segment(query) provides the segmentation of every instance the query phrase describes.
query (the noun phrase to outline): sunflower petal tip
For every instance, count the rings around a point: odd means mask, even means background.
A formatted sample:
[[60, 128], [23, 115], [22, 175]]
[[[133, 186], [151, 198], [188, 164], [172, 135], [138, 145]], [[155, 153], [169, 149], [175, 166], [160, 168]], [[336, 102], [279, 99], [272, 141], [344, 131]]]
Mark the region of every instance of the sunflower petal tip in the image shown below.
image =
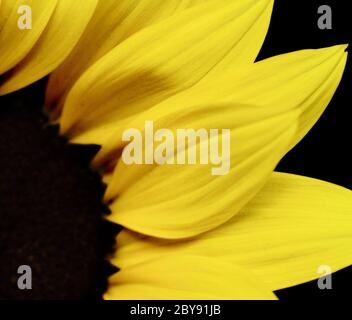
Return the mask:
[[338, 52], [347, 52], [348, 46], [349, 48], [349, 44], [339, 44], [341, 45], [336, 45], [336, 46], [338, 50]]

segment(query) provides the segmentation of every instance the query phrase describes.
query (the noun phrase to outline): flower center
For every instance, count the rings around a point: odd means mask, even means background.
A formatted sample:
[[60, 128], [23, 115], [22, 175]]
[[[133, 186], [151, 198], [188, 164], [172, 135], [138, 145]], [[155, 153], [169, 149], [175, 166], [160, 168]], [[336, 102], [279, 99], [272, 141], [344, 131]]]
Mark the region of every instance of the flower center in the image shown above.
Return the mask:
[[98, 150], [98, 146], [87, 146], [69, 145], [66, 140], [58, 135], [58, 128], [47, 125], [47, 120], [42, 111], [45, 82], [40, 82], [19, 92], [0, 98], [0, 280], [0, 299], [100, 299], [107, 288], [107, 277], [115, 271], [106, 261], [107, 255], [112, 252], [118, 228], [102, 219], [109, 211], [101, 202], [105, 187], [102, 183], [99, 175], [91, 170], [89, 166], [90, 160]]

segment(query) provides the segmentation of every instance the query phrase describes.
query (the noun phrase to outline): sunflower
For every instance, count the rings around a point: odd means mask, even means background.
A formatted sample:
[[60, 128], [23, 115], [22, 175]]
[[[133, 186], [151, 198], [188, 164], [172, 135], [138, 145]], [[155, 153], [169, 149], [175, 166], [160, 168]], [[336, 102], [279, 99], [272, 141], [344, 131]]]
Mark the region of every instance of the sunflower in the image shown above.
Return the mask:
[[[119, 270], [110, 277], [105, 299], [277, 299], [273, 291], [316, 279], [318, 266], [328, 264], [333, 272], [349, 265], [352, 248], [350, 238], [352, 198], [349, 190], [323, 181], [274, 171], [277, 164], [307, 133], [319, 118], [331, 99], [341, 79], [347, 59], [346, 45], [298, 51], [255, 62], [268, 30], [273, 6], [273, 0], [120, 0], [83, 0], [1, 0], [0, 15], [0, 95], [7, 95], [48, 76], [45, 97], [45, 109], [52, 125], [59, 125], [61, 135], [74, 145], [100, 145], [91, 163], [107, 186], [103, 199], [110, 211], [107, 220], [124, 228], [117, 236], [117, 250], [109, 259]], [[228, 175], [216, 176], [210, 174], [211, 165], [126, 165], [120, 157], [127, 144], [121, 137], [126, 129], [135, 128], [143, 132], [145, 120], [153, 121], [155, 128], [208, 128], [229, 128], [231, 138], [231, 166]], [[19, 6], [29, 7], [34, 16], [30, 28], [23, 30], [18, 28]]]

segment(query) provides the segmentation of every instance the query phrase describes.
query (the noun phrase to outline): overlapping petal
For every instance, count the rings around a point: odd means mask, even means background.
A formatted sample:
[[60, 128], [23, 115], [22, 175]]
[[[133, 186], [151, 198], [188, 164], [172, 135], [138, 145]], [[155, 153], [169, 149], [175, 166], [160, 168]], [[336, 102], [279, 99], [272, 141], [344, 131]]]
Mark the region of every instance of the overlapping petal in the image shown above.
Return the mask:
[[[153, 120], [155, 129], [202, 128], [229, 128], [231, 132], [230, 172], [223, 176], [212, 176], [211, 170], [212, 165], [126, 165], [120, 158], [108, 187], [105, 199], [113, 202], [111, 220], [135, 231], [158, 237], [169, 238], [180, 238], [192, 236], [211, 229], [225, 222], [238, 212], [256, 193], [262, 186], [277, 163], [292, 146], [300, 139], [307, 127], [312, 125], [317, 115], [322, 112], [330, 100], [341, 78], [346, 60], [345, 46], [336, 46], [325, 49], [303, 51], [276, 57], [258, 63], [249, 68], [240, 69], [235, 73], [228, 73], [176, 95], [133, 119], [118, 130], [111, 149], [122, 147], [122, 131], [126, 128], [136, 128], [143, 131], [144, 120]], [[102, 148], [103, 156], [101, 160], [112, 155], [104, 153], [104, 147], [109, 148], [108, 144]], [[217, 138], [221, 141], [221, 132]]]
[[[54, 11], [58, 1], [54, 0], [41, 1], [35, 0], [2, 0], [0, 6], [0, 44], [1, 48], [0, 53], [0, 75], [1, 75], [13, 68], [18, 63], [30, 52], [46, 27]], [[35, 16], [31, 24], [32, 29], [20, 29], [18, 23], [21, 17], [26, 11], [21, 9], [25, 9], [29, 7]]]
[[[61, 119], [61, 133], [68, 135], [81, 143], [90, 143], [103, 144], [116, 127], [120, 125], [125, 119], [153, 106], [172, 95], [193, 86], [213, 70], [215, 75], [230, 64], [237, 65], [253, 62], [261, 46], [268, 27], [272, 8], [273, 0], [217, 1], [210, 1], [181, 12], [130, 37], [112, 50], [86, 71], [76, 83], [67, 97]], [[114, 126], [108, 131], [108, 125], [113, 122]], [[105, 132], [101, 134], [94, 129], [101, 129]], [[81, 136], [88, 132], [90, 138]]]
[[[31, 50], [24, 56], [20, 63], [17, 58], [15, 62], [19, 62], [16, 66], [12, 63], [13, 70], [6, 77], [4, 82], [0, 87], [0, 95], [6, 94], [13, 91], [20, 89], [38, 80], [51, 72], [66, 58], [77, 43], [91, 18], [95, 10], [98, 0], [86, 0], [82, 1], [60, 0], [57, 4], [53, 13], [45, 29], [41, 29], [42, 32], [39, 38], [33, 39]], [[21, 52], [23, 49], [23, 41], [17, 38], [23, 33], [32, 34], [33, 30], [18, 30], [17, 25], [12, 23], [11, 35], [14, 37], [9, 41], [5, 39], [0, 42], [5, 53], [9, 51], [9, 55], [12, 56], [14, 52]], [[43, 8], [38, 7], [40, 2], [42, 7], [44, 3], [48, 3], [45, 8], [54, 1], [44, 1], [36, 0], [30, 5], [36, 5], [32, 8], [33, 14], [33, 23], [38, 24], [38, 16], [44, 12]], [[14, 45], [16, 49], [10, 46], [9, 43]], [[14, 11], [17, 6], [13, 6]]]
[[78, 44], [69, 56], [50, 77], [47, 90], [46, 103], [47, 107], [55, 107], [55, 112], [58, 113], [67, 94], [74, 83], [90, 66], [115, 47], [133, 34], [150, 25], [181, 11], [207, 1], [206, 0], [120, 0], [105, 0], [99, 2], [94, 15], [81, 38]]
[[276, 300], [275, 296], [266, 285], [262, 283], [246, 270], [237, 267], [230, 263], [207, 257], [203, 257], [196, 255], [173, 254], [148, 261], [140, 265], [135, 265], [122, 270], [111, 278], [108, 291], [104, 297], [107, 300], [185, 300], [228, 300], [232, 299], [243, 300]]
[[132, 270], [136, 265], [141, 267], [146, 263], [150, 263], [171, 255], [177, 260], [179, 255], [194, 255], [213, 258], [217, 261], [232, 263], [252, 272], [268, 285], [272, 290], [276, 290], [306, 282], [320, 277], [319, 269], [321, 265], [328, 265], [333, 272], [352, 264], [352, 191], [332, 184], [314, 179], [282, 173], [273, 173], [272, 177], [265, 186], [249, 204], [242, 209], [241, 213], [222, 226], [200, 236], [188, 240], [180, 241], [160, 240], [139, 235], [125, 230], [118, 237], [118, 250], [112, 262], [123, 270]]

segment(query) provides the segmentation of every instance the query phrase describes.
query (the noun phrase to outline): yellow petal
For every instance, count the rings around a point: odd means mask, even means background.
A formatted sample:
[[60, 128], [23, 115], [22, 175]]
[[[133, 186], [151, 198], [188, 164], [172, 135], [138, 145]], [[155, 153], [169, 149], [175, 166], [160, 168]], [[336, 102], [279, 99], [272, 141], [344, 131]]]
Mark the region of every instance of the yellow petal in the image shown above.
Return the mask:
[[[300, 114], [298, 123], [299, 129], [292, 143], [292, 148], [308, 132], [328, 105], [341, 79], [346, 63], [347, 58], [346, 45], [340, 45], [322, 49], [299, 51], [270, 58], [246, 67], [229, 69], [220, 76], [208, 79], [190, 90], [181, 93], [164, 101], [158, 105], [126, 120], [118, 127], [115, 122], [109, 123], [96, 130], [91, 130], [84, 135], [72, 140], [78, 143], [84, 143], [87, 138], [93, 143], [95, 138], [101, 141], [105, 136], [109, 137], [98, 154], [94, 162], [97, 165], [101, 164], [115, 152], [124, 146], [121, 140], [123, 131], [127, 128], [138, 128], [142, 130], [146, 119], [155, 121], [161, 119], [165, 122], [193, 113], [195, 107], [200, 108], [203, 102], [205, 110], [208, 103], [256, 106], [257, 110], [251, 107], [241, 109], [241, 113], [236, 115], [235, 121], [240, 125], [247, 122], [250, 117], [256, 112], [256, 120], [276, 115], [296, 108]], [[190, 122], [199, 120], [194, 116], [186, 121], [187, 127], [192, 127]], [[113, 128], [113, 136], [109, 135]], [[215, 111], [216, 106], [212, 105]]]
[[[45, 76], [55, 69], [68, 55], [77, 43], [94, 12], [98, 0], [73, 1], [71, 0], [60, 0], [46, 28], [33, 48], [28, 54], [25, 59], [20, 62], [6, 79], [5, 83], [0, 86], [0, 95], [2, 95], [22, 88], [32, 83]], [[17, 45], [20, 48], [22, 44]], [[39, 2], [47, 2], [45, 1], [36, 1]]]
[[[303, 51], [269, 59], [237, 72], [237, 76], [225, 75], [177, 95], [167, 100], [146, 112], [121, 128], [136, 128], [143, 131], [144, 120], [153, 120], [155, 129], [166, 128], [174, 130], [178, 128], [218, 128], [231, 130], [231, 166], [228, 174], [223, 176], [212, 176], [212, 164], [206, 165], [127, 165], [120, 159], [107, 189], [105, 199], [112, 202], [111, 206], [112, 214], [109, 219], [135, 231], [153, 236], [165, 238], [180, 238], [193, 236], [211, 229], [225, 222], [238, 212], [258, 191], [278, 162], [301, 135], [302, 120], [311, 108], [318, 113], [324, 109], [340, 80], [346, 61], [345, 46], [338, 46], [325, 49]], [[116, 139], [111, 140], [121, 147], [122, 132], [116, 132]]]
[[71, 88], [74, 83], [82, 74], [87, 69], [98, 60], [124, 40], [145, 27], [165, 18], [169, 17], [175, 13], [204, 2], [204, 0], [142, 0], [109, 0], [99, 1], [94, 15], [79, 42], [70, 55], [50, 77], [47, 90], [46, 105], [52, 107], [57, 104], [61, 106], [67, 93]]
[[[61, 133], [75, 138], [86, 131], [114, 122], [116, 127], [125, 119], [154, 105], [172, 95], [197, 83], [225, 58], [224, 65], [253, 62], [263, 40], [263, 36], [268, 26], [272, 5], [272, 0], [255, 0], [233, 1], [215, 0], [183, 11], [134, 35], [116, 47], [85, 72], [75, 85], [69, 94], [65, 104], [61, 121]], [[103, 144], [106, 134], [93, 136], [94, 144]], [[81, 138], [80, 142], [86, 143], [88, 139]]]
[[261, 284], [254, 276], [245, 270], [237, 267], [230, 263], [207, 257], [201, 257], [194, 255], [182, 255], [170, 253], [166, 256], [157, 258], [139, 265], [132, 266], [122, 270], [110, 278], [109, 288], [104, 297], [107, 300], [224, 300], [276, 300], [275, 296], [266, 286]]
[[269, 174], [275, 167], [292, 140], [296, 128], [295, 120], [298, 116], [294, 113], [289, 113], [281, 116], [232, 130], [231, 138], [232, 144], [231, 164], [227, 175], [219, 176], [212, 175], [212, 169], [219, 165], [163, 165], [159, 166], [145, 165], [133, 165], [129, 166], [120, 161], [116, 169], [107, 191], [106, 200], [118, 194], [110, 207], [112, 214], [109, 219], [126, 227], [142, 233], [165, 238], [182, 238], [192, 236], [209, 230], [225, 222], [235, 214], [252, 198], [265, 182]]
[[166, 255], [191, 254], [214, 258], [218, 260], [231, 262], [252, 272], [266, 283], [273, 291], [312, 280], [322, 276], [318, 271], [321, 265], [329, 265], [333, 272], [352, 264], [352, 192], [344, 188], [325, 182], [314, 179], [283, 173], [273, 173], [272, 177], [265, 186], [248, 205], [243, 208], [241, 213], [219, 228], [192, 239], [185, 241], [158, 240], [135, 234], [124, 230], [118, 237], [119, 246], [113, 263], [123, 269], [128, 269], [132, 266], [156, 259], [160, 256]]
[[[53, 12], [58, 1], [54, 0], [39, 1], [37, 0], [2, 0], [0, 10], [0, 75], [8, 71], [23, 59], [33, 47], [45, 28]], [[32, 19], [31, 29], [20, 29], [18, 23], [22, 21], [25, 22], [26, 17], [25, 13], [29, 13], [28, 17], [31, 18], [29, 8], [31, 9]]]

